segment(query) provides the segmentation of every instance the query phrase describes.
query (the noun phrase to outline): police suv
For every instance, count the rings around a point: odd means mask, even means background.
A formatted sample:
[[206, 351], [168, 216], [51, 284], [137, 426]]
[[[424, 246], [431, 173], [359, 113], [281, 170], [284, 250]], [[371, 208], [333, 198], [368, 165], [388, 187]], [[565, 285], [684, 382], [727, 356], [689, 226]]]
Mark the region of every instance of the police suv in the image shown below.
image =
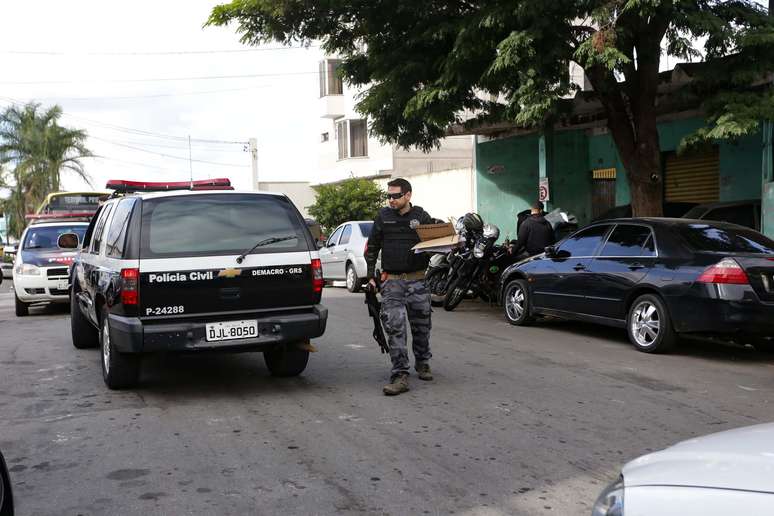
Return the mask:
[[322, 270], [316, 246], [302, 216], [286, 195], [233, 191], [227, 179], [187, 183], [140, 183], [110, 180], [108, 187], [118, 192], [99, 209], [84, 236], [71, 273], [71, 322], [73, 343], [76, 348], [101, 347], [103, 380], [111, 390], [137, 384], [142, 353], [173, 351], [262, 351], [269, 371], [276, 376], [296, 376], [306, 368], [310, 348], [309, 339], [324, 334], [328, 311], [320, 303], [323, 284]]

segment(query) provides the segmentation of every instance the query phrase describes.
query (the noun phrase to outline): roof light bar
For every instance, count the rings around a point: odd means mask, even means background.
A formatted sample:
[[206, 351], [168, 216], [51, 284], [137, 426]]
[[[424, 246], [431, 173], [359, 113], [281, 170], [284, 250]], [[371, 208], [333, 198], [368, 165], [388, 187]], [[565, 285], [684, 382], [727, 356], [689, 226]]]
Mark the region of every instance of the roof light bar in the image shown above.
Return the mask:
[[191, 181], [169, 182], [147, 182], [141, 181], [109, 180], [105, 187], [113, 190], [117, 193], [146, 192], [178, 190], [198, 190], [221, 189], [221, 190], [232, 189], [229, 178], [217, 178], [213, 179]]

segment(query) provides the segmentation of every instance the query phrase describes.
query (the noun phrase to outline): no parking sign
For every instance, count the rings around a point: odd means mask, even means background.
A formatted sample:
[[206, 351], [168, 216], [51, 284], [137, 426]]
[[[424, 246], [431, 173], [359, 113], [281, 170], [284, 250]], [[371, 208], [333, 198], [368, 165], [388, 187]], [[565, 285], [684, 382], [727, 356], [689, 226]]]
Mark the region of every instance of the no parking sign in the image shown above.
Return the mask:
[[539, 201], [542, 202], [550, 201], [549, 177], [544, 177], [539, 179]]

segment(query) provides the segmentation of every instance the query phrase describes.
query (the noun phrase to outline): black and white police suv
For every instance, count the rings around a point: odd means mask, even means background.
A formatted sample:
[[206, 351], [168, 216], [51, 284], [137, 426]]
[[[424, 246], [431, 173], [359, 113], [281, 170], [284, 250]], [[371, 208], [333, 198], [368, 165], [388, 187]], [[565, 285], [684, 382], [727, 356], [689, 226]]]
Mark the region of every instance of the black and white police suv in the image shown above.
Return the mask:
[[324, 334], [328, 311], [320, 303], [324, 279], [316, 245], [300, 213], [286, 196], [277, 194], [233, 191], [226, 179], [187, 183], [140, 183], [110, 180], [107, 186], [117, 192], [97, 212], [85, 234], [71, 272], [71, 321], [73, 345], [77, 348], [101, 347], [103, 379], [110, 389], [129, 387], [138, 382], [142, 353], [172, 351], [262, 351], [268, 368], [274, 376], [297, 376], [307, 367], [310, 339]]

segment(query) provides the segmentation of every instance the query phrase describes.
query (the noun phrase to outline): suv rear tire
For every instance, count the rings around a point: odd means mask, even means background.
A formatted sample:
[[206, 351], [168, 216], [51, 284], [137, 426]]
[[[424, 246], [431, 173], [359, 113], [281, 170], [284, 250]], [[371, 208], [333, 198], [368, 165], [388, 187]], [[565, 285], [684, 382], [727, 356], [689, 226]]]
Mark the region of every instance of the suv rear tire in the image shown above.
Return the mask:
[[264, 358], [266, 365], [272, 376], [279, 377], [290, 377], [299, 375], [304, 371], [307, 365], [309, 356], [309, 351], [287, 347], [285, 348], [280, 348], [264, 352]]
[[116, 350], [110, 338], [110, 331], [109, 318], [107, 309], [103, 308], [102, 311], [101, 324], [99, 342], [100, 340], [102, 370], [105, 383], [111, 390], [133, 387], [137, 384], [139, 376], [141, 359], [140, 355], [121, 353]]
[[29, 304], [22, 301], [14, 293], [15, 301], [15, 315], [19, 317], [28, 316], [29, 314]]
[[90, 323], [82, 312], [75, 295], [77, 291], [74, 284], [70, 296], [71, 333], [73, 346], [78, 349], [85, 349], [97, 347], [99, 344], [99, 332]]

